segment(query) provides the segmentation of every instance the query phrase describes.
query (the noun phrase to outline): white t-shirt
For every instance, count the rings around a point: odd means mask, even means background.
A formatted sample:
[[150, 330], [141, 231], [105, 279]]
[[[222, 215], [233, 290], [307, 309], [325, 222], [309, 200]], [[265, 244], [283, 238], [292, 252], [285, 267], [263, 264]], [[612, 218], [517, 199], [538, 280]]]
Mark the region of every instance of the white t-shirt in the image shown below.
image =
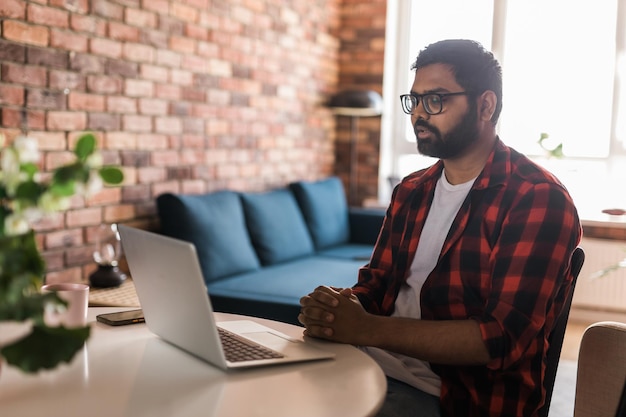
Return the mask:
[[[423, 284], [436, 265], [447, 234], [456, 215], [468, 193], [475, 179], [459, 185], [451, 185], [445, 177], [445, 170], [436, 184], [433, 202], [428, 214], [409, 273], [406, 283], [400, 289], [392, 316], [421, 319], [420, 294]], [[432, 395], [439, 396], [440, 392], [440, 378], [431, 370], [428, 362], [407, 356], [372, 347], [362, 347], [366, 352], [377, 361], [387, 376], [404, 382]]]

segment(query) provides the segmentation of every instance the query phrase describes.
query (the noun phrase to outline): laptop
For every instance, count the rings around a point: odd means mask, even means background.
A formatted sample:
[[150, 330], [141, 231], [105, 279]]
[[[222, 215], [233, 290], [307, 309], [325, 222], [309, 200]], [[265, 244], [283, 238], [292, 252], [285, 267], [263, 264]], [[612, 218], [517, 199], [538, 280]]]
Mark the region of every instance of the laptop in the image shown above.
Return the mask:
[[[251, 320], [226, 321], [217, 323], [203, 277], [195, 247], [192, 243], [119, 224], [118, 228], [130, 271], [147, 325], [150, 331], [171, 344], [224, 370], [254, 367], [334, 358], [334, 354], [317, 347], [306, 341], [296, 339]], [[254, 356], [250, 359], [251, 352], [239, 353], [239, 349], [254, 350]], [[238, 346], [233, 353], [232, 344], [248, 346]]]

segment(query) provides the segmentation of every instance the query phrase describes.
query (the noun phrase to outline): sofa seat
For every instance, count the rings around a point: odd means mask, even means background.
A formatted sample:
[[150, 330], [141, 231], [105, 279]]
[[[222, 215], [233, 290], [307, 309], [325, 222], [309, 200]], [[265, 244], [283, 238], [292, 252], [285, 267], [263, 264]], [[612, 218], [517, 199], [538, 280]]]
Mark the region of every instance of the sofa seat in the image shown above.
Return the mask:
[[157, 197], [157, 208], [161, 224], [161, 233], [193, 243], [196, 248], [207, 289], [215, 310], [266, 318], [297, 324], [300, 298], [321, 285], [350, 288], [356, 281], [359, 268], [366, 264], [370, 257], [384, 217], [384, 211], [348, 208], [342, 182], [336, 176], [319, 181], [293, 183], [284, 188], [258, 193], [223, 190], [202, 195], [177, 195], [169, 193]]

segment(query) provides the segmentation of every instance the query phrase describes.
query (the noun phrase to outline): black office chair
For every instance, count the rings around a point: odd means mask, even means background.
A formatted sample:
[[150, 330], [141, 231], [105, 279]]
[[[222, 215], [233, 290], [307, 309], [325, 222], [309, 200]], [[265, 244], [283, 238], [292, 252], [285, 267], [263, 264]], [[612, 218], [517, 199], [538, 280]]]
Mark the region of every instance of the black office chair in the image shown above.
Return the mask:
[[547, 354], [547, 362], [546, 371], [544, 379], [544, 385], [546, 393], [545, 403], [539, 411], [539, 417], [547, 417], [550, 405], [562, 347], [572, 301], [574, 290], [578, 276], [585, 260], [585, 255], [584, 251], [581, 247], [577, 247], [574, 251], [571, 258], [571, 271], [573, 278], [569, 292], [566, 298], [561, 312], [555, 323], [554, 327], [548, 338], [549, 342], [549, 346]]

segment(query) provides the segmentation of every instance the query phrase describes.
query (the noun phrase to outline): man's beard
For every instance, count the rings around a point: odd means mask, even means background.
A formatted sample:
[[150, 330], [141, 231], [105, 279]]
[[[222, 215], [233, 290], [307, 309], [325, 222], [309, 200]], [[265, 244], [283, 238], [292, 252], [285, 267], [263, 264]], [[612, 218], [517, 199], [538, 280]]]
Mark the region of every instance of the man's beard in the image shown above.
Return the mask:
[[470, 105], [468, 111], [461, 121], [444, 137], [438, 129], [422, 119], [418, 119], [414, 125], [414, 132], [418, 127], [422, 127], [432, 132], [434, 138], [424, 139], [417, 139], [417, 148], [419, 153], [424, 155], [441, 159], [449, 159], [457, 157], [478, 140], [477, 114], [475, 105]]

